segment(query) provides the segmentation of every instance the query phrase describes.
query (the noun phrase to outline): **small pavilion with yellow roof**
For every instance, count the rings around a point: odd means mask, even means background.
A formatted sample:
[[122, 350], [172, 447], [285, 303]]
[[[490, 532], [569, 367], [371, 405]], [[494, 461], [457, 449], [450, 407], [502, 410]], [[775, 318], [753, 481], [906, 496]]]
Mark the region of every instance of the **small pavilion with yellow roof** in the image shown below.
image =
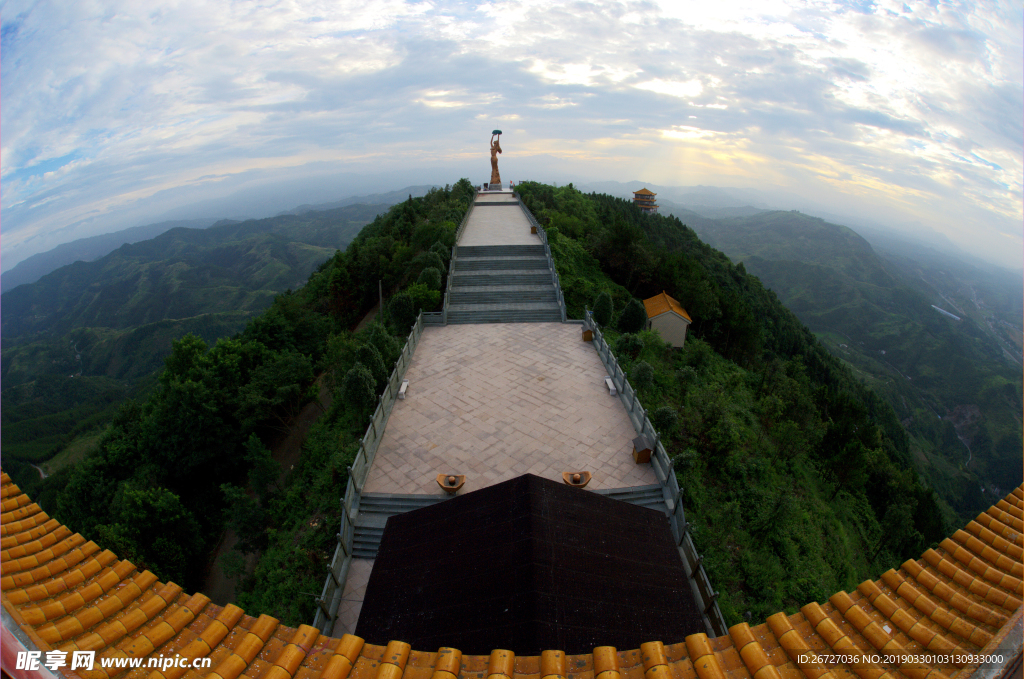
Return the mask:
[[638, 191], [634, 192], [634, 202], [639, 209], [646, 214], [658, 214], [658, 206], [655, 201], [656, 193], [652, 192], [645, 187]]
[[647, 324], [647, 329], [657, 329], [662, 339], [668, 342], [674, 347], [683, 347], [685, 340], [688, 326], [692, 323], [692, 319], [678, 301], [668, 295], [664, 291], [660, 294], [644, 300], [644, 305], [648, 319]]

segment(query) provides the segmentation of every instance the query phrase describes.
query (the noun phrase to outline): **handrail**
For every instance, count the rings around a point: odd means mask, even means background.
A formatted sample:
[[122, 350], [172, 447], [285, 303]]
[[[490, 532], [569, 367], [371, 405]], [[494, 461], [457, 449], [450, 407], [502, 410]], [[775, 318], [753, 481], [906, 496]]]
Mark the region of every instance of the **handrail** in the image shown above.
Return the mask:
[[424, 313], [420, 311], [383, 392], [365, 433], [359, 442], [360, 449], [349, 471], [345, 495], [341, 502], [341, 526], [337, 535], [338, 541], [321, 594], [317, 601], [318, 607], [312, 624], [326, 634], [330, 634], [340, 606], [345, 582], [352, 558], [355, 527], [355, 520], [358, 515], [360, 496], [399, 391], [403, 379], [423, 330]]
[[525, 205], [522, 200], [521, 195], [515, 192], [513, 194], [516, 198], [519, 205], [531, 224], [536, 230], [544, 247], [556, 292], [556, 298], [560, 307], [561, 319], [563, 323], [567, 321], [567, 310], [559, 279], [547, 237], [544, 229], [532, 213]]
[[593, 332], [593, 344], [617, 390], [618, 394], [637, 433], [648, 437], [654, 444], [651, 465], [662, 488], [664, 499], [669, 510], [671, 529], [684, 563], [691, 586], [710, 636], [720, 636], [728, 633], [727, 625], [717, 603], [718, 593], [714, 590], [692, 539], [681, 501], [681, 493], [672, 463], [658, 433], [649, 419], [627, 378], [593, 318], [591, 311], [585, 309], [584, 328]]
[[474, 207], [478, 191], [473, 186], [473, 197], [470, 202], [465, 214], [456, 231], [455, 243], [452, 247], [451, 255], [448, 266], [449, 271], [442, 310], [441, 325], [447, 325], [447, 319], [449, 303], [449, 293], [453, 284], [453, 278], [457, 256], [458, 243], [464, 231]]

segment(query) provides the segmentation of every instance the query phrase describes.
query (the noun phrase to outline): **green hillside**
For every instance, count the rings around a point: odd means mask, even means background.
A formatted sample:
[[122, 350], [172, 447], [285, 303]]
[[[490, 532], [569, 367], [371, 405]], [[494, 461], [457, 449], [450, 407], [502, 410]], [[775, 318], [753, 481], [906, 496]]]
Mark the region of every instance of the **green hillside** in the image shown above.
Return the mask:
[[[760, 278], [829, 348], [889, 402], [909, 434], [913, 453], [928, 482], [963, 519], [975, 515], [1022, 481], [1021, 377], [1019, 352], [1013, 356], [1012, 327], [1005, 321], [1019, 310], [1019, 294], [994, 272], [981, 272], [922, 248], [902, 248], [883, 258], [853, 230], [796, 212], [766, 212], [741, 218], [715, 220], [687, 215], [699, 235]], [[961, 322], [940, 314], [933, 305], [962, 317]]]
[[[866, 386], [752, 275], [703, 242], [676, 218], [645, 216], [624, 200], [524, 182], [523, 199], [546, 226], [571, 315], [577, 317], [600, 299], [607, 335], [660, 432], [675, 465], [692, 531], [729, 623], [763, 620], [765, 615], [852, 587], [928, 547], [948, 533], [935, 494], [920, 482], [910, 442], [892, 408]], [[211, 344], [191, 335], [176, 341], [155, 386], [144, 398], [128, 402], [83, 459], [42, 482], [22, 473], [30, 493], [60, 521], [161, 575], [193, 588], [201, 581], [224, 528], [231, 527], [240, 540], [221, 565], [239, 578], [238, 601], [251, 615], [268, 613], [291, 625], [310, 621], [339, 525], [339, 501], [365, 425], [417, 310], [438, 309], [455, 228], [473, 198], [468, 180], [394, 206], [310, 275], [306, 285], [281, 295], [235, 337]], [[685, 350], [673, 350], [643, 328], [639, 299], [664, 290], [684, 302], [694, 319]], [[304, 404], [317, 399], [320, 384], [333, 395], [306, 439], [294, 469], [280, 470], [267, 448]], [[388, 299], [381, 321], [355, 334], [351, 330], [376, 301], [379, 280]]]
[[358, 205], [327, 211], [216, 225], [204, 230], [176, 228], [149, 240], [126, 245], [98, 260], [67, 265], [31, 284], [19, 287], [3, 295], [3, 336], [6, 345], [12, 338], [64, 335], [74, 328], [93, 327], [120, 329], [135, 327], [167, 319], [181, 319], [209, 313], [255, 311], [268, 307], [276, 293], [300, 285], [314, 268], [351, 240], [384, 206]]
[[[175, 228], [149, 240], [126, 245], [97, 260], [64, 266], [33, 283], [20, 286], [2, 295], [3, 349], [0, 365], [3, 405], [2, 446], [7, 467], [21, 463], [40, 463], [55, 457], [64, 462], [61, 452], [77, 440], [87, 440], [109, 423], [122, 400], [143, 392], [152, 381], [145, 379], [162, 369], [175, 341], [190, 333], [211, 344], [242, 331], [253, 316], [270, 306], [277, 295], [301, 285], [315, 268], [345, 245], [386, 206], [353, 205], [337, 209], [242, 222], [223, 222], [206, 229]], [[55, 392], [79, 395], [73, 402], [42, 395]]]

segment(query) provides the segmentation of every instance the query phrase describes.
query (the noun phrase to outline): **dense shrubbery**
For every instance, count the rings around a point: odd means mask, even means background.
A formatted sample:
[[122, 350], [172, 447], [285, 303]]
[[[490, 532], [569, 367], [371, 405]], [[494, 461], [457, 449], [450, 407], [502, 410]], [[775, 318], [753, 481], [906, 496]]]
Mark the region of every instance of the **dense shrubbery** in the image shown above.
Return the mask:
[[[418, 310], [436, 310], [449, 247], [473, 194], [469, 182], [463, 179], [455, 186], [400, 203], [366, 227], [350, 245], [320, 266], [300, 290], [279, 295], [270, 309], [251, 321], [242, 333], [211, 346], [191, 334], [176, 343], [150, 399], [124, 405], [96, 448], [83, 462], [44, 481], [37, 497], [58, 520], [163, 577], [193, 589], [199, 588], [223, 529], [230, 525], [238, 539], [235, 553], [223, 561], [226, 570], [241, 578], [238, 598], [250, 614], [270, 613], [290, 624], [309, 623], [315, 607], [311, 592], [319, 592], [339, 524], [339, 503], [359, 439]], [[281, 473], [266, 446], [288, 430], [296, 414], [311, 400], [327, 411], [309, 432], [298, 463]], [[386, 306], [393, 321], [389, 329], [379, 322], [356, 334], [350, 331], [378, 301], [378, 281], [391, 300]], [[246, 570], [243, 553], [258, 555], [254, 568]]]
[[609, 292], [603, 291], [597, 298], [594, 304], [593, 313], [593, 320], [597, 322], [602, 327], [610, 324], [614, 311], [613, 302]]
[[550, 243], [571, 316], [579, 318], [605, 289], [620, 310], [617, 327], [635, 332], [637, 321], [625, 318], [627, 309], [664, 290], [680, 301], [694, 319], [684, 350], [673, 350], [651, 330], [628, 335], [605, 329], [606, 337], [654, 421], [675, 464], [693, 534], [713, 583], [723, 592], [719, 603], [730, 624], [744, 620], [748, 611], [752, 620], [845, 590], [920, 552], [946, 534], [933, 492], [923, 488], [910, 460], [906, 435], [890, 408], [852, 376], [760, 282], [704, 243], [674, 217], [642, 215], [630, 202], [602, 195], [585, 196], [572, 188], [523, 183], [518, 188], [539, 221], [560, 233]]

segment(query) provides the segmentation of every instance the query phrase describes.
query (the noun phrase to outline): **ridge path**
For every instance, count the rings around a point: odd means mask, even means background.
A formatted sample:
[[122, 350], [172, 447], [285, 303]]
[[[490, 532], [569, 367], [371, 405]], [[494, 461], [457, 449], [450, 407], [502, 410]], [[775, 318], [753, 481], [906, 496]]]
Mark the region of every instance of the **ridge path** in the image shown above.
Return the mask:
[[[362, 490], [366, 494], [445, 497], [435, 480], [437, 473], [467, 475], [460, 495], [529, 473], [560, 482], [562, 472], [589, 471], [594, 475], [587, 490], [650, 487], [659, 483], [650, 464], [635, 465], [631, 453], [635, 430], [619, 398], [609, 394], [604, 382], [606, 371], [595, 349], [582, 341], [580, 324], [555, 322], [477, 322], [467, 319], [460, 324], [425, 327], [405, 376], [410, 382], [406, 398], [395, 403]], [[530, 232], [530, 222], [511, 193], [489, 194], [480, 194], [459, 241], [458, 247], [543, 245], [539, 236]], [[353, 558], [332, 633], [354, 632], [374, 560]], [[357, 536], [368, 515], [357, 519]]]

